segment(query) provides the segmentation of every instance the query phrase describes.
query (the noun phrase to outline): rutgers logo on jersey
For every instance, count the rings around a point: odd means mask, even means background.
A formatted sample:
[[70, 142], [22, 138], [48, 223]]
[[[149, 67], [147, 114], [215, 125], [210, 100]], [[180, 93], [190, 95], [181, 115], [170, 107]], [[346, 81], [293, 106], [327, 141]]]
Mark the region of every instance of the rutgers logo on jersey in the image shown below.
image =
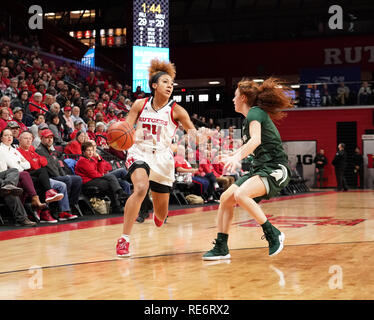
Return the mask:
[[155, 149], [164, 149], [170, 147], [171, 143], [176, 131], [178, 125], [172, 117], [173, 108], [175, 107], [176, 103], [175, 101], [171, 100], [163, 107], [156, 111], [152, 106], [153, 96], [145, 101], [145, 103], [139, 115], [137, 127], [135, 134], [135, 144], [141, 143], [141, 144], [151, 146]]

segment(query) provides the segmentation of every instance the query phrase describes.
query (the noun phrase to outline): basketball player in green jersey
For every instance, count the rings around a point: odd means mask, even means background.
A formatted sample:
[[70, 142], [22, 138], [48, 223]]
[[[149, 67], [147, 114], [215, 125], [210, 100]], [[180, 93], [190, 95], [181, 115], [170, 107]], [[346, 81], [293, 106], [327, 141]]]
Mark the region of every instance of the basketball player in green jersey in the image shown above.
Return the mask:
[[237, 204], [249, 213], [262, 228], [266, 239], [269, 244], [269, 255], [273, 256], [282, 251], [285, 235], [272, 225], [267, 219], [258, 203], [263, 199], [268, 199], [274, 196], [287, 185], [290, 179], [290, 172], [287, 155], [284, 151], [279, 133], [272, 120], [279, 120], [285, 116], [284, 109], [288, 109], [293, 107], [291, 100], [285, 92], [290, 89], [281, 87], [276, 79], [269, 78], [261, 85], [244, 78], [238, 84], [233, 101], [235, 106], [235, 111], [242, 114], [246, 117], [243, 123], [242, 130], [243, 145], [230, 155], [221, 159], [229, 172], [239, 167], [242, 160], [251, 164], [248, 173], [242, 176], [221, 195], [218, 213], [218, 232], [213, 249], [203, 255], [203, 260], [211, 260], [230, 259], [230, 255], [227, 242], [234, 212], [234, 206]]

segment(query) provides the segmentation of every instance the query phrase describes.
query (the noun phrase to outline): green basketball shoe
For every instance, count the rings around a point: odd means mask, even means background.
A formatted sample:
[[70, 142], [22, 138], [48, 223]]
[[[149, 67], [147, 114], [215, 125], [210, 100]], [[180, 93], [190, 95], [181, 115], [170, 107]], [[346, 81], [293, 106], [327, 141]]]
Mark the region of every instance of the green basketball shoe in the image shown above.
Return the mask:
[[220, 260], [229, 259], [232, 257], [231, 256], [228, 249], [227, 242], [223, 241], [220, 239], [215, 239], [215, 242], [213, 242], [214, 246], [211, 250], [205, 253], [202, 258], [204, 260]]
[[270, 228], [262, 229], [264, 230], [264, 234], [261, 239], [267, 238], [266, 239], [269, 243], [269, 256], [273, 256], [278, 254], [279, 253], [283, 250], [285, 236], [284, 233], [280, 232], [278, 229], [271, 225], [271, 227]]

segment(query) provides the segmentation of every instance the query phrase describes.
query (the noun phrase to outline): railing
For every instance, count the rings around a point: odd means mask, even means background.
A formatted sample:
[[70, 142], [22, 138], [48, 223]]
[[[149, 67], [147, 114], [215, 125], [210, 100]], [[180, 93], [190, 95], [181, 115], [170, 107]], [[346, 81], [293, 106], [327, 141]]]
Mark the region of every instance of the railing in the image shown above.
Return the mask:
[[307, 108], [320, 107], [340, 107], [367, 106], [374, 105], [374, 81], [352, 81], [350, 82], [331, 82], [321, 83], [323, 82], [297, 84], [291, 86], [294, 91], [294, 101], [296, 106], [300, 108], [309, 107]]

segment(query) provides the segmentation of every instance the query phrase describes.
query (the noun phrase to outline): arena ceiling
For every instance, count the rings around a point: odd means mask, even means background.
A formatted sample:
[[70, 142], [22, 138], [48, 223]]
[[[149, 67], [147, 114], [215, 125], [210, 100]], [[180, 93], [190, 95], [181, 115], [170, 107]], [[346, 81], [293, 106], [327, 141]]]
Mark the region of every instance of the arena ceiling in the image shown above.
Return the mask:
[[[263, 41], [326, 36], [341, 34], [361, 34], [374, 33], [374, 0], [347, 0], [343, 1], [311, 0], [170, 0], [170, 45], [186, 45], [200, 43], [220, 43], [240, 41]], [[118, 26], [125, 26], [131, 16], [131, 1], [121, 0], [108, 0], [104, 1], [90, 0], [82, 0], [78, 1], [66, 0], [59, 3], [44, 0], [39, 3], [45, 12], [58, 12], [70, 10], [95, 9], [100, 11], [100, 18], [97, 22], [98, 28]], [[334, 4], [342, 5], [344, 16], [344, 30], [332, 32], [327, 26], [330, 15], [327, 8]], [[34, 4], [34, 0], [22, 1], [23, 5]]]

